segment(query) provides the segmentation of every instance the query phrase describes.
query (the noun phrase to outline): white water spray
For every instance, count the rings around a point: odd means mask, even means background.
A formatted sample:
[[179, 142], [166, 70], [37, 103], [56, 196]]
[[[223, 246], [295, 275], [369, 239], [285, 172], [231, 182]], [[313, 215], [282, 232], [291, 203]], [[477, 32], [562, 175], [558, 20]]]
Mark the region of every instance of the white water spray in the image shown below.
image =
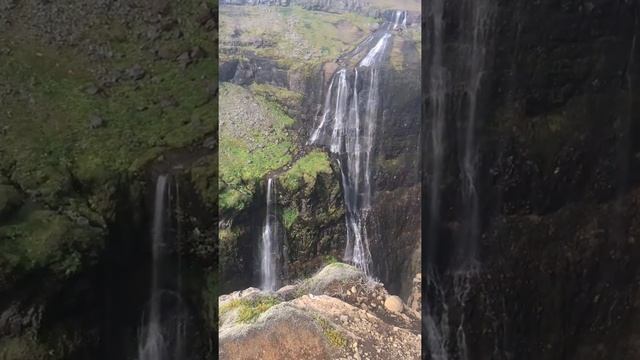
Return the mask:
[[167, 190], [167, 175], [161, 175], [157, 178], [156, 185], [154, 203], [154, 210], [152, 226], [152, 275], [151, 292], [150, 296], [151, 300], [148, 318], [148, 322], [145, 329], [146, 335], [138, 344], [138, 360], [162, 360], [167, 359], [167, 355], [166, 342], [163, 336], [161, 326], [160, 299], [158, 295], [160, 290], [160, 264], [164, 242], [164, 232], [165, 202]]
[[[373, 45], [353, 70], [343, 68], [335, 73], [325, 95], [323, 114], [317, 127], [313, 132], [308, 144], [326, 145], [335, 156], [340, 168], [346, 211], [345, 216], [347, 235], [344, 260], [352, 263], [369, 275], [372, 259], [370, 249], [369, 232], [367, 228], [371, 212], [372, 184], [372, 158], [376, 124], [379, 119], [380, 103], [380, 69], [392, 37], [390, 30], [394, 25], [388, 23], [361, 44]], [[402, 22], [403, 12], [398, 12], [396, 18], [397, 25]]]
[[[151, 239], [152, 261], [150, 298], [147, 309], [143, 317], [143, 323], [139, 332], [137, 358], [139, 360], [184, 360], [186, 332], [186, 311], [180, 294], [181, 290], [181, 261], [178, 253], [177, 271], [171, 271], [168, 265], [168, 257], [170, 245], [165, 237], [167, 225], [171, 219], [168, 210], [172, 196], [167, 175], [159, 175], [156, 181], [153, 216], [151, 230]], [[178, 188], [176, 184], [176, 199], [179, 199]]]
[[266, 214], [261, 241], [261, 290], [272, 291], [276, 290], [278, 281], [276, 256], [277, 252], [276, 248], [278, 239], [278, 224], [276, 208], [277, 199], [276, 188], [273, 178], [269, 178], [267, 182]]

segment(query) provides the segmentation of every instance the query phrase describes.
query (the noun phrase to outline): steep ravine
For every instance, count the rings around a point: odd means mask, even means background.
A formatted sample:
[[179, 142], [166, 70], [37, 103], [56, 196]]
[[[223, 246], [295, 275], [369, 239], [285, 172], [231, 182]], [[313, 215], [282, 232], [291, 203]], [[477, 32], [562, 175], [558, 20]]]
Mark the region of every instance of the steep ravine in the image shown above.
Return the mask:
[[[640, 175], [639, 79], [637, 35], [640, 31], [640, 8], [637, 2], [619, 1], [588, 2], [572, 1], [513, 2], [440, 0], [428, 2], [425, 16], [426, 58], [425, 76], [426, 108], [423, 189], [426, 270], [424, 340], [429, 359], [634, 359], [639, 356], [637, 320], [638, 286], [638, 194]], [[478, 150], [475, 158], [466, 156], [469, 146]]]

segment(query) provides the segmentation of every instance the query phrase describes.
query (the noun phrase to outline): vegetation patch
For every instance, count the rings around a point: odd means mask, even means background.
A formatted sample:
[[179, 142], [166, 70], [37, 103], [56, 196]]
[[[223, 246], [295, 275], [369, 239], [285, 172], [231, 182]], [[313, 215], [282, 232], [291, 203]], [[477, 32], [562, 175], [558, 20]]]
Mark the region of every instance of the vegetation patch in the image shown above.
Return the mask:
[[296, 105], [301, 103], [303, 99], [303, 94], [284, 88], [279, 87], [267, 84], [261, 84], [253, 83], [250, 88], [253, 93], [260, 96], [265, 98], [270, 101], [273, 101], [279, 104], [283, 104], [287, 106], [292, 107]]
[[238, 53], [256, 54], [255, 56], [272, 59], [282, 66], [294, 69], [313, 63], [318, 64], [329, 61], [333, 61], [341, 54], [351, 49], [368, 35], [370, 27], [377, 23], [376, 19], [352, 13], [338, 14], [306, 10], [298, 6], [283, 7], [224, 7], [220, 8], [221, 60], [226, 62], [232, 58], [241, 58]]
[[284, 225], [287, 230], [291, 229], [292, 225], [294, 224], [298, 217], [299, 213], [297, 209], [292, 207], [288, 207], [284, 209], [283, 216], [282, 215]]
[[101, 230], [87, 225], [76, 224], [66, 217], [47, 210], [25, 210], [24, 219], [13, 224], [0, 227], [0, 281], [37, 269], [48, 268], [59, 278], [66, 278], [78, 272], [87, 260], [87, 255], [92, 253], [95, 255], [102, 247]]
[[322, 330], [324, 335], [331, 346], [341, 349], [347, 347], [347, 340], [345, 336], [331, 324], [328, 320], [324, 318], [319, 316], [314, 316], [316, 323], [320, 326]]
[[221, 317], [226, 313], [233, 310], [238, 310], [238, 321], [242, 323], [253, 323], [260, 315], [281, 302], [278, 298], [269, 296], [249, 300], [247, 299], [239, 299], [231, 300], [220, 307], [220, 315]]
[[218, 164], [218, 159], [216, 155], [211, 155], [205, 157], [197, 164], [190, 169], [191, 180], [196, 190], [204, 201], [213, 208], [218, 201], [218, 186], [217, 182]]
[[5, 337], [0, 340], [0, 359], [21, 360], [33, 360], [54, 359], [58, 359], [61, 357], [55, 356], [50, 356], [52, 355], [45, 346], [39, 343], [29, 335], [25, 335], [20, 337]]
[[300, 159], [286, 172], [280, 177], [281, 184], [289, 191], [298, 191], [302, 185], [308, 185], [308, 188], [313, 188], [318, 175], [322, 173], [331, 174], [332, 171], [329, 159], [326, 153], [319, 150], [314, 150]]
[[337, 264], [341, 264], [337, 258], [333, 255], [325, 255], [324, 257], [323, 255], [323, 260], [326, 265]]
[[293, 146], [287, 128], [293, 124], [294, 120], [289, 117], [274, 103], [264, 98], [254, 95], [247, 90], [239, 86], [231, 84], [223, 84], [221, 88], [220, 99], [222, 106], [220, 134], [220, 148], [219, 207], [222, 213], [241, 211], [252, 201], [258, 185], [267, 174], [288, 164], [292, 158]]

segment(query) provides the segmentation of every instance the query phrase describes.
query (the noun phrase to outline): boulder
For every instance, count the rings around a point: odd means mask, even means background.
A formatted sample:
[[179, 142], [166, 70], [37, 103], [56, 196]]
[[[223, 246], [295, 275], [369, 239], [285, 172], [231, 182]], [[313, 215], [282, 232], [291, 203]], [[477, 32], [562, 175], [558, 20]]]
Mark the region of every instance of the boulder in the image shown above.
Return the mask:
[[[359, 281], [357, 293], [369, 294], [386, 293], [381, 284], [370, 281], [361, 282], [363, 273], [349, 265], [335, 263], [327, 266], [311, 278], [298, 285], [288, 285], [281, 288], [274, 294], [251, 288], [220, 297], [219, 358], [227, 360], [246, 359], [362, 359], [380, 360], [387, 359], [420, 359], [420, 315], [407, 313], [390, 316], [383, 310], [360, 309], [351, 297], [344, 298], [337, 290], [350, 291], [352, 281]], [[366, 300], [372, 302], [383, 297], [372, 296]], [[322, 290], [337, 294], [333, 296], [322, 294]], [[344, 289], [332, 285], [343, 284]], [[310, 289], [317, 294], [304, 291]]]
[[358, 280], [367, 281], [365, 274], [361, 271], [353, 266], [342, 263], [334, 263], [325, 267], [319, 272], [312, 277], [304, 281], [300, 286], [300, 291], [303, 293], [307, 293], [317, 295], [333, 292], [334, 288], [348, 282], [353, 282]]
[[403, 303], [400, 297], [396, 296], [388, 296], [385, 301], [384, 305], [387, 310], [398, 313], [402, 312], [404, 307]]

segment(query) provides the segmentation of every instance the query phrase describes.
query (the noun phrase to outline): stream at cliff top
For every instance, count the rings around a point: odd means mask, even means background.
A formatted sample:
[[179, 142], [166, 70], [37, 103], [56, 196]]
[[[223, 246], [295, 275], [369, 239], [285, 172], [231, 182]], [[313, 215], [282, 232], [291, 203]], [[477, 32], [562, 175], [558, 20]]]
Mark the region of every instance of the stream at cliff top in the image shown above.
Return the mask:
[[[186, 320], [186, 309], [180, 294], [182, 286], [180, 278], [181, 272], [179, 260], [176, 271], [172, 271], [168, 263], [168, 254], [170, 250], [170, 242], [167, 238], [169, 218], [172, 213], [171, 204], [171, 181], [167, 175], [159, 175], [156, 182], [153, 217], [151, 232], [152, 240], [152, 261], [150, 299], [144, 314], [138, 337], [138, 360], [180, 360], [185, 359]], [[180, 193], [176, 184], [176, 197]]]
[[375, 140], [376, 124], [380, 117], [381, 105], [380, 74], [382, 66], [388, 59], [389, 48], [394, 31], [406, 29], [407, 23], [407, 12], [397, 10], [393, 15], [393, 19], [382, 24], [379, 30], [363, 41], [353, 52], [348, 54], [349, 58], [340, 60], [347, 63], [367, 51], [363, 58], [352, 68], [344, 63], [334, 74], [326, 91], [323, 110], [319, 123], [309, 139], [309, 144], [327, 146], [336, 159], [341, 172], [342, 186], [346, 211], [346, 246], [344, 252], [344, 260], [353, 264], [371, 276], [372, 255], [370, 247], [372, 235], [368, 224], [373, 221], [371, 217], [373, 148]]

